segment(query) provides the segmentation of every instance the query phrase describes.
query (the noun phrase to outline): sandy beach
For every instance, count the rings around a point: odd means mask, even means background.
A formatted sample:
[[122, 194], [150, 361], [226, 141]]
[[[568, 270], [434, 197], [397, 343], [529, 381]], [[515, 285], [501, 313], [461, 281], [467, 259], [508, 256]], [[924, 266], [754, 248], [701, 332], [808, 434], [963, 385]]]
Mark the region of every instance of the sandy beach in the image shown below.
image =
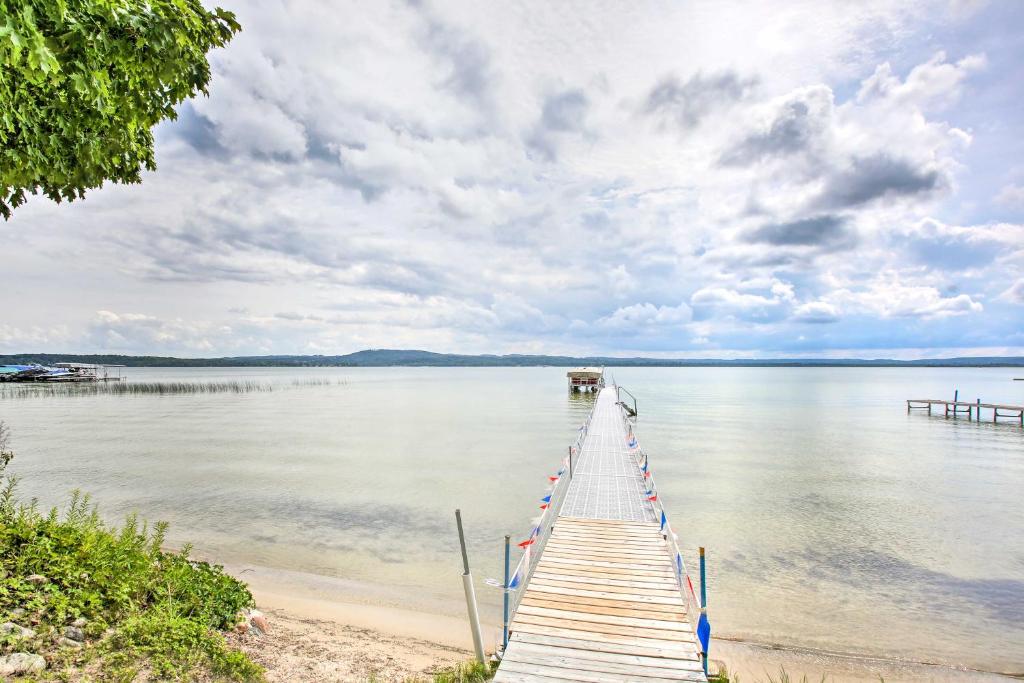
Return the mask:
[[[326, 682], [331, 681], [400, 681], [428, 679], [433, 672], [472, 659], [472, 645], [467, 619], [390, 605], [382, 587], [371, 587], [329, 577], [248, 566], [228, 568], [248, 582], [260, 610], [266, 614], [271, 628], [266, 636], [232, 634], [231, 640], [267, 669], [270, 681]], [[724, 666], [732, 679], [750, 683], [778, 678], [784, 668], [792, 680], [851, 682], [879, 681], [1008, 682], [1019, 677], [923, 663], [732, 641], [719, 639], [712, 642], [712, 669]], [[500, 625], [485, 622], [485, 648], [492, 654], [500, 636]]]

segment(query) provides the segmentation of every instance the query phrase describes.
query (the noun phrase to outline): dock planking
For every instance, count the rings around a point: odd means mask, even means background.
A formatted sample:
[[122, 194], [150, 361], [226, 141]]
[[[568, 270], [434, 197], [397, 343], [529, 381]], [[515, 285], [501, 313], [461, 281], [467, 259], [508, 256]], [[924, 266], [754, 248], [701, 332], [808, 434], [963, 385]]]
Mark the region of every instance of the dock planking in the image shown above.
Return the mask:
[[494, 680], [529, 682], [562, 681], [621, 682], [689, 681], [706, 683], [697, 643], [669, 548], [644, 493], [643, 475], [626, 445], [627, 434], [613, 386], [601, 390], [577, 466], [578, 478], [574, 478], [538, 561], [525, 586], [509, 630], [511, 635]]

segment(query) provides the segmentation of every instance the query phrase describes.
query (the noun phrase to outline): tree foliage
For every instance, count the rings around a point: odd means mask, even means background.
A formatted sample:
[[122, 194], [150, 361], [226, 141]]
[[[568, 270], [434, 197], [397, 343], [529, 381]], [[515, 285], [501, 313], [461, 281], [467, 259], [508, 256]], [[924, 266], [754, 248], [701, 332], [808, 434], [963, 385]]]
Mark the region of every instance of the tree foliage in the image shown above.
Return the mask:
[[25, 194], [41, 192], [55, 201], [81, 199], [86, 189], [100, 187], [104, 181], [139, 183], [142, 170], [155, 170], [152, 127], [165, 118], [175, 119], [174, 105], [201, 92], [206, 94], [210, 75], [207, 51], [225, 45], [240, 28], [232, 12], [218, 8], [208, 12], [198, 0], [0, 0], [0, 213], [6, 218], [27, 199]]

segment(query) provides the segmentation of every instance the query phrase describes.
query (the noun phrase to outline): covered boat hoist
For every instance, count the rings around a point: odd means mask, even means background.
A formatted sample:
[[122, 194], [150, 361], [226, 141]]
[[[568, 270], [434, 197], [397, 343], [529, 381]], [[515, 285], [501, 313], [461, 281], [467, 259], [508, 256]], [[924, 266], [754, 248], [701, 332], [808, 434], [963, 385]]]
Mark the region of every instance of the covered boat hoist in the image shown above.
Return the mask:
[[605, 386], [604, 372], [603, 368], [585, 367], [576, 368], [567, 372], [568, 384], [570, 392], [587, 391], [596, 392]]

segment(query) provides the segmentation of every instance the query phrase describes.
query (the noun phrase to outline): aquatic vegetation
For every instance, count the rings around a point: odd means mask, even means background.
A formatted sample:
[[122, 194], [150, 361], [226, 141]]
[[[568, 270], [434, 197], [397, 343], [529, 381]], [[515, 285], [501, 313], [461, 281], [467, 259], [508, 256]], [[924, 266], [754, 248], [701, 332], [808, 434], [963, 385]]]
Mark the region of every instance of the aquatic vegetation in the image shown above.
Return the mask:
[[0, 385], [0, 399], [19, 398], [97, 396], [157, 396], [231, 393], [236, 394], [259, 393], [293, 388], [339, 386], [344, 385], [346, 381], [327, 378], [309, 378], [305, 379], [295, 379], [287, 383], [275, 383], [250, 380], [206, 381], [102, 382], [9, 384]]
[[15, 624], [20, 637], [6, 635], [0, 638], [0, 656], [15, 651], [45, 654], [51, 663], [38, 679], [63, 680], [75, 671], [90, 670], [102, 680], [133, 680], [140, 671], [152, 677], [182, 680], [215, 677], [219, 680], [262, 681], [264, 672], [244, 654], [229, 648], [221, 632], [234, 627], [240, 610], [254, 604], [247, 586], [224, 572], [220, 566], [189, 559], [189, 547], [175, 553], [163, 549], [167, 524], [159, 523], [150, 528], [132, 515], [120, 529], [104, 525], [89, 497], [76, 492], [62, 514], [55, 508], [43, 514], [34, 501], [22, 504], [15, 495], [16, 481], [12, 478], [0, 479], [0, 622]]

